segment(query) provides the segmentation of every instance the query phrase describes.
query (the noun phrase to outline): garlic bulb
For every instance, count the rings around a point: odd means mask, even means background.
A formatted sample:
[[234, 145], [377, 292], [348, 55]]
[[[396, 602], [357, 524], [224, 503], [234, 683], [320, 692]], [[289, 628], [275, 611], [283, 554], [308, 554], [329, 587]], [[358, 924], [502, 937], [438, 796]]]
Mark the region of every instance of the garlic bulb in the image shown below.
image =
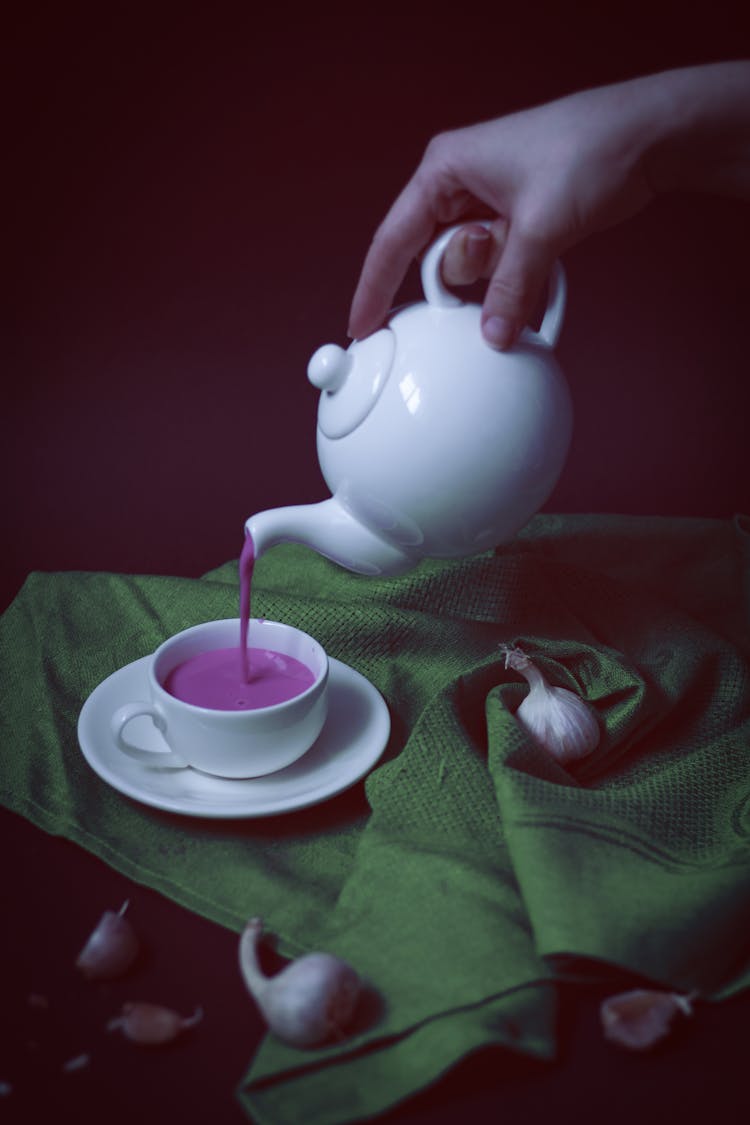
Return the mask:
[[88, 979], [95, 980], [108, 979], [123, 974], [130, 966], [138, 953], [139, 943], [135, 933], [125, 913], [130, 901], [126, 900], [119, 912], [105, 911], [95, 928], [87, 940], [76, 961], [76, 966]]
[[605, 1037], [611, 1041], [630, 1049], [638, 1050], [647, 1049], [662, 1039], [669, 1033], [673, 1019], [679, 1013], [688, 1016], [692, 1014], [692, 995], [686, 996], [664, 991], [637, 989], [608, 998], [600, 1005], [600, 1017]]
[[565, 688], [550, 686], [538, 668], [520, 648], [505, 649], [505, 665], [520, 673], [529, 682], [530, 690], [516, 712], [516, 718], [535, 741], [545, 749], [559, 762], [563, 764], [582, 758], [594, 750], [598, 744], [600, 735], [598, 721], [592, 707], [577, 695]]
[[241, 971], [246, 985], [271, 1029], [279, 1038], [292, 1045], [306, 1047], [319, 1045], [332, 1038], [340, 1037], [343, 1029], [352, 1016], [361, 988], [359, 976], [351, 966], [331, 954], [315, 952], [307, 954], [289, 964], [274, 976], [266, 976], [259, 966], [258, 949], [263, 929], [262, 919], [253, 918], [246, 925], [240, 940], [239, 954]]
[[191, 1017], [183, 1017], [169, 1008], [144, 1002], [123, 1004], [122, 1013], [108, 1022], [107, 1030], [121, 1030], [126, 1038], [141, 1045], [158, 1046], [171, 1042], [184, 1031], [196, 1025], [201, 1020], [203, 1013], [199, 1007]]

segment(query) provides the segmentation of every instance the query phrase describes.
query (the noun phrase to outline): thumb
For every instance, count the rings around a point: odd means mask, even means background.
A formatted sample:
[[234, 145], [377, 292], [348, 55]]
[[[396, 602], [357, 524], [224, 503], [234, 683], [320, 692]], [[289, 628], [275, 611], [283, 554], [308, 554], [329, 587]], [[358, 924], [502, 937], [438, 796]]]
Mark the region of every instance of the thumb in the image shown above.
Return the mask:
[[519, 235], [511, 223], [506, 243], [497, 266], [488, 284], [482, 311], [482, 331], [487, 343], [500, 350], [506, 350], [513, 345], [532, 315], [556, 256], [551, 247], [542, 241]]

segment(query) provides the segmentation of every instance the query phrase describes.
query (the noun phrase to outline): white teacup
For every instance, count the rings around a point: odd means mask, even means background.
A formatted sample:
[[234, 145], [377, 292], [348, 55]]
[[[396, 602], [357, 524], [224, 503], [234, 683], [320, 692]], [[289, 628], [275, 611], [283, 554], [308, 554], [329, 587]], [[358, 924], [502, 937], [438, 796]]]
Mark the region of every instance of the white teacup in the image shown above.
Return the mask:
[[[148, 663], [149, 700], [124, 703], [111, 718], [111, 731], [120, 751], [156, 767], [181, 768], [191, 766], [207, 773], [230, 778], [256, 777], [278, 771], [300, 758], [317, 740], [327, 716], [329, 663], [325, 650], [312, 637], [291, 625], [260, 619], [250, 619], [247, 647], [264, 649], [297, 659], [307, 666], [314, 676], [312, 684], [295, 697], [273, 705], [240, 710], [220, 710], [188, 703], [169, 693], [163, 685], [168, 675], [179, 665], [202, 652], [239, 646], [240, 619], [225, 619], [197, 625], [176, 634], [161, 644]], [[136, 716], [149, 716], [164, 738], [166, 750], [144, 749], [124, 739], [125, 729]]]

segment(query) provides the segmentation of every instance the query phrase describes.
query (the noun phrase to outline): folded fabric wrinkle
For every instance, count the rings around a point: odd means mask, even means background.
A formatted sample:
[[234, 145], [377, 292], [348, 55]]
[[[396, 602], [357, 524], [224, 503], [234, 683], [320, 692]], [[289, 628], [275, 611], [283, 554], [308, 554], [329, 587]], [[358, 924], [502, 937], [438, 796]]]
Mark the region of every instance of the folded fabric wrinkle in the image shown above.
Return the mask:
[[[556, 1051], [555, 993], [569, 966], [642, 974], [667, 989], [719, 1001], [750, 985], [746, 916], [750, 878], [747, 747], [750, 743], [750, 554], [745, 521], [541, 515], [508, 547], [464, 561], [427, 561], [399, 579], [353, 577], [302, 547], [278, 546], [257, 562], [253, 611], [303, 628], [381, 691], [393, 720], [389, 749], [364, 780], [326, 804], [274, 818], [208, 823], [162, 812], [125, 798], [92, 770], [77, 745], [76, 724], [83, 702], [105, 677], [151, 651], [161, 639], [193, 622], [237, 615], [236, 561], [197, 580], [89, 574], [32, 574], [0, 621], [0, 801], [48, 832], [59, 833], [186, 907], [239, 933], [249, 917], [262, 916], [279, 938], [279, 953], [293, 957], [315, 947], [345, 959], [380, 999], [373, 1019], [339, 1042], [305, 1054], [267, 1036], [237, 1092], [252, 1120], [279, 1125], [333, 1125], [374, 1116], [430, 1083], [475, 1048], [498, 1044], [545, 1059]], [[591, 755], [566, 765], [550, 761], [514, 717], [524, 691], [499, 650], [512, 644], [541, 659], [552, 682], [575, 689], [596, 712], [602, 735]]]

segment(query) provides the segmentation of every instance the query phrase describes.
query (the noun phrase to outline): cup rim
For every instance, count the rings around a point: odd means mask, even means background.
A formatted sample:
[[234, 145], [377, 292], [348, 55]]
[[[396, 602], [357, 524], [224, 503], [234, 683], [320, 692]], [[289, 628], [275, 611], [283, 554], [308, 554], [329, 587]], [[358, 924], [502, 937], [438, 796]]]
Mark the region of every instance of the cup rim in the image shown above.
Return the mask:
[[[168, 691], [156, 674], [157, 664], [160, 656], [169, 651], [175, 642], [191, 634], [196, 634], [217, 627], [235, 626], [239, 635], [241, 618], [237, 617], [216, 619], [195, 624], [177, 632], [164, 639], [152, 653], [148, 666], [149, 681], [160, 697], [166, 698], [171, 705], [197, 715], [220, 716], [224, 722], [248, 722], [248, 717], [259, 717], [270, 716], [302, 706], [312, 695], [322, 693], [329, 677], [330, 665], [328, 654], [322, 644], [310, 634], [296, 626], [265, 617], [250, 617], [249, 626], [253, 623], [278, 627], [295, 634], [308, 641], [318, 649], [321, 657], [321, 667], [312, 684], [296, 695], [274, 704], [249, 709], [235, 710], [208, 707], [183, 700]], [[201, 651], [208, 651], [227, 646], [216, 644]]]

